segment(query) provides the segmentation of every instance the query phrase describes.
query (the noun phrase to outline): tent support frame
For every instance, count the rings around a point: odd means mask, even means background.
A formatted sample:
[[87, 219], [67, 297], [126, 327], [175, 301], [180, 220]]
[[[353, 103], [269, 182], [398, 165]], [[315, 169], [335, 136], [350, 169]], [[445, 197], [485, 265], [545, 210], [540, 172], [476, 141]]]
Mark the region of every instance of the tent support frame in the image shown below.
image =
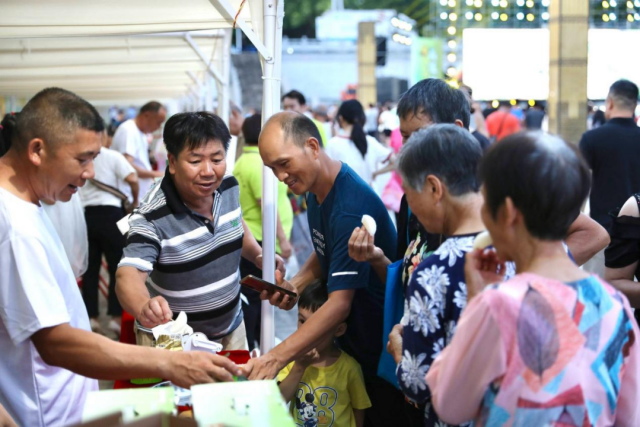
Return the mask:
[[202, 89], [203, 83], [199, 81], [195, 73], [189, 70], [190, 71], [186, 71], [186, 73], [199, 88]]
[[[229, 86], [230, 80], [230, 69], [231, 63], [229, 55], [224, 55], [220, 57], [221, 64], [220, 68], [222, 71], [222, 81], [217, 81], [216, 87], [218, 95], [218, 108], [217, 113], [225, 123], [229, 124], [230, 114], [230, 90]], [[230, 52], [231, 44], [231, 29], [227, 30], [224, 30], [223, 43], [223, 51]]]
[[[262, 42], [258, 36], [247, 24], [242, 18], [235, 19], [235, 14], [237, 13], [227, 0], [210, 0], [211, 3], [222, 16], [230, 23], [234, 23], [246, 35], [256, 48], [265, 61], [273, 61], [274, 56], [273, 54], [274, 50], [268, 48], [268, 44], [265, 37], [265, 43]], [[275, 2], [272, 2], [273, 6], [275, 11]]]
[[219, 73], [213, 68], [204, 54], [197, 43], [193, 39], [190, 33], [185, 33], [184, 38], [198, 56], [207, 67], [208, 72], [219, 82], [224, 85], [227, 83]]
[[[263, 4], [264, 24], [264, 40], [268, 50], [276, 55], [272, 57], [263, 56], [263, 111], [262, 115], [263, 125], [274, 114], [280, 110], [280, 73], [282, 26], [282, 20], [284, 13], [284, 0], [264, 0]], [[263, 279], [275, 284], [276, 225], [277, 221], [277, 198], [278, 190], [277, 181], [273, 171], [264, 165], [262, 174], [263, 180], [262, 200], [263, 224]], [[263, 301], [262, 306], [260, 351], [264, 355], [275, 346], [275, 318], [274, 307], [267, 301]]]

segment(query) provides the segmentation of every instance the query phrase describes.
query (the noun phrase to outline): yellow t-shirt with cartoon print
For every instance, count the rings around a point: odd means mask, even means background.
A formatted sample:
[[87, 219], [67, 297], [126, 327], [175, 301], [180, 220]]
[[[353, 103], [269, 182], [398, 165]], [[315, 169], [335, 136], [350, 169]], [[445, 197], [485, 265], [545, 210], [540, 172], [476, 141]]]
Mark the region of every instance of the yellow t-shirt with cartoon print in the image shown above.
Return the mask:
[[[366, 391], [363, 374], [360, 366], [357, 361], [343, 351], [341, 355], [335, 363], [327, 367], [308, 366], [299, 383], [297, 392], [290, 404], [290, 411], [296, 426], [307, 427], [356, 427], [353, 409], [365, 409], [371, 407], [371, 403]], [[281, 382], [287, 377], [295, 362], [291, 362], [277, 375], [277, 381]]]

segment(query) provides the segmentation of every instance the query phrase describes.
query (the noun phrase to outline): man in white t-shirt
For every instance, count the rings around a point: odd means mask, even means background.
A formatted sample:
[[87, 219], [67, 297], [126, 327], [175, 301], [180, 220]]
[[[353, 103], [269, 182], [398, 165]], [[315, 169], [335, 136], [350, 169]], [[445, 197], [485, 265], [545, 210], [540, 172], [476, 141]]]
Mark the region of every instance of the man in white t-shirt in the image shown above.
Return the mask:
[[90, 332], [89, 319], [62, 244], [40, 202], [67, 202], [93, 175], [93, 159], [99, 154], [104, 123], [94, 107], [74, 94], [59, 88], [49, 88], [40, 92], [30, 100], [19, 114], [15, 128], [1, 134], [11, 139], [11, 148], [0, 160], [0, 349], [0, 403], [18, 425], [34, 427], [71, 425], [80, 422], [87, 393], [98, 389], [97, 382], [87, 377], [109, 380], [135, 378], [162, 377], [188, 389], [192, 384], [232, 379], [232, 374], [239, 375], [241, 371], [226, 358], [200, 352], [173, 352], [118, 343]]
[[98, 320], [99, 310], [98, 305], [100, 272], [103, 254], [106, 260], [109, 277], [109, 285], [107, 315], [111, 317], [107, 327], [112, 331], [119, 335], [122, 309], [115, 292], [117, 266], [121, 259], [126, 240], [116, 225], [126, 215], [121, 199], [109, 191], [109, 187], [114, 191], [122, 191], [126, 186], [133, 197], [133, 206], [137, 206], [139, 190], [138, 179], [134, 168], [121, 153], [110, 149], [111, 138], [105, 133], [100, 154], [94, 161], [95, 177], [86, 184], [80, 191], [84, 213], [83, 225], [88, 236], [88, 265], [82, 279], [82, 294], [91, 322], [91, 327], [94, 332], [103, 332]]
[[144, 197], [152, 186], [154, 178], [160, 178], [165, 175], [160, 171], [156, 171], [152, 170], [149, 154], [149, 140], [147, 135], [152, 133], [158, 130], [166, 118], [166, 109], [159, 103], [155, 101], [151, 101], [142, 106], [138, 115], [133, 119], [127, 120], [119, 126], [114, 135], [112, 149], [116, 150], [124, 155], [134, 168], [137, 173], [139, 180], [139, 196], [141, 200]]

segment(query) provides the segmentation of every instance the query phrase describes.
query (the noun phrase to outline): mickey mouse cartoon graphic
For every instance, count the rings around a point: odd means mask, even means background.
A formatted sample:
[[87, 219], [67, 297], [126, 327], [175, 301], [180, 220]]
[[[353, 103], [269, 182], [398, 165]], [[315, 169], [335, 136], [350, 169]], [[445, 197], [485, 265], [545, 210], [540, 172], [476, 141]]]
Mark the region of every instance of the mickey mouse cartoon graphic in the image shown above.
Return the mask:
[[297, 396], [296, 399], [296, 407], [298, 411], [300, 416], [304, 421], [304, 427], [318, 427], [318, 415], [317, 417], [318, 407], [314, 403], [314, 395], [308, 392], [305, 396], [305, 402], [301, 402]]

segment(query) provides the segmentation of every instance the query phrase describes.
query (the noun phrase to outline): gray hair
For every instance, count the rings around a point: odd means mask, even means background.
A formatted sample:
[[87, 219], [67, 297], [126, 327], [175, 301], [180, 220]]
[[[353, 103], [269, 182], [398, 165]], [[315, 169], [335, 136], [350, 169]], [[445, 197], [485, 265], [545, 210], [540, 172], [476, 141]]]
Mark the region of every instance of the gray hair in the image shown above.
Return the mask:
[[231, 112], [235, 112], [241, 114], [243, 114], [243, 111], [241, 107], [236, 104], [232, 102], [230, 102], [230, 110]]
[[406, 184], [416, 191], [421, 192], [423, 188], [428, 175], [433, 175], [442, 181], [453, 196], [460, 196], [472, 192], [478, 192], [480, 185], [477, 175], [477, 170], [482, 157], [482, 150], [477, 140], [466, 130], [451, 124], [438, 124], [415, 131], [398, 155], [398, 171]]

